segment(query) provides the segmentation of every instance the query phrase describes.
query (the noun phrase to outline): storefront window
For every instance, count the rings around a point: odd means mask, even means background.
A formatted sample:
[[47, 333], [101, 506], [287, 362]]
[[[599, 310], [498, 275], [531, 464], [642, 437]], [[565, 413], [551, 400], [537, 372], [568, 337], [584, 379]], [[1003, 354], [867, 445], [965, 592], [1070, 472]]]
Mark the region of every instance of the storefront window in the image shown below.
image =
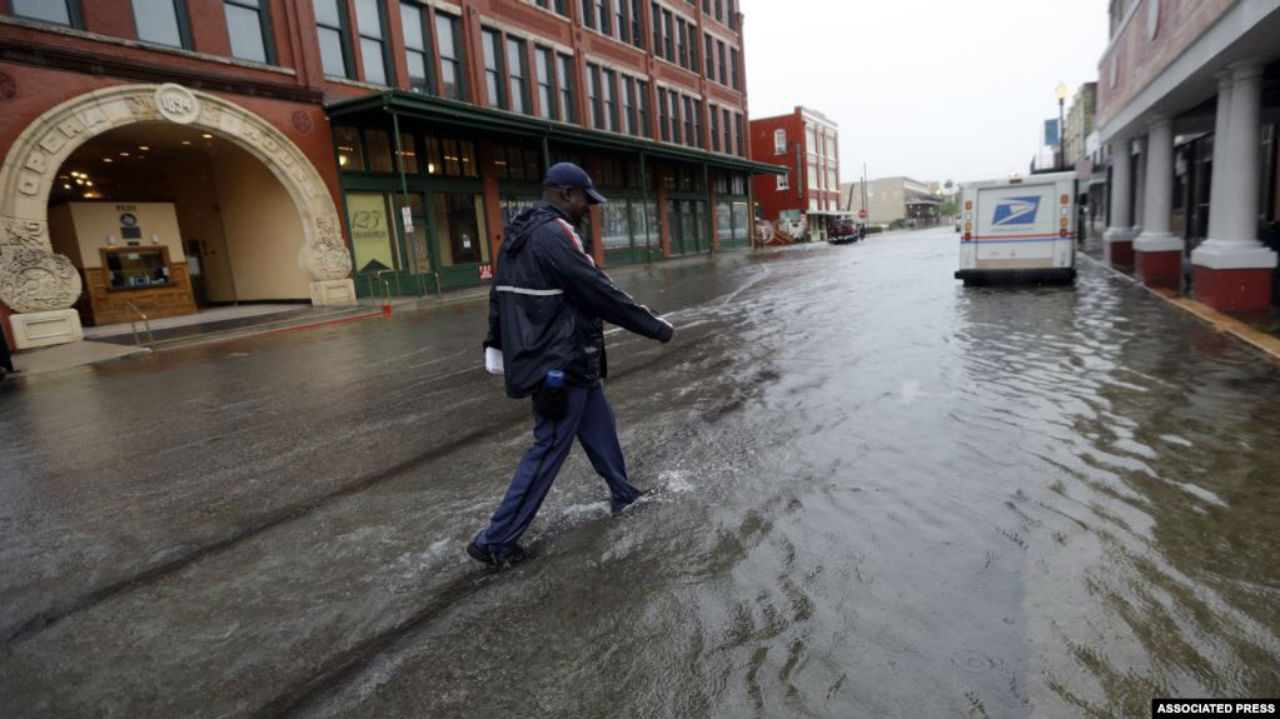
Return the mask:
[[363, 171], [365, 167], [363, 159], [362, 146], [359, 128], [340, 126], [334, 126], [334, 133], [338, 151], [338, 159], [341, 171]]
[[368, 161], [368, 171], [389, 173], [394, 171], [392, 156], [391, 140], [388, 132], [381, 130], [365, 130], [365, 138]]
[[631, 243], [631, 224], [627, 200], [615, 200], [602, 205], [603, 242], [605, 249], [618, 249], [630, 247]]
[[750, 227], [748, 209], [748, 204], [745, 202], [734, 202], [732, 205], [733, 229], [733, 240], [741, 242], [745, 242], [749, 239]]
[[463, 264], [472, 264], [490, 261], [484, 221], [484, 206], [483, 195], [466, 193], [437, 193], [434, 197], [435, 227], [440, 249], [440, 266], [447, 267]]
[[111, 289], [124, 289], [142, 287], [163, 286], [172, 284], [164, 252], [160, 250], [132, 250], [104, 252]]
[[680, 203], [680, 224], [682, 249], [685, 253], [698, 251], [698, 241], [694, 211], [694, 202], [683, 199]]
[[730, 203], [726, 201], [718, 201], [716, 204], [716, 236], [721, 243], [731, 240], [733, 236], [732, 231], [732, 211]]
[[527, 195], [503, 196], [500, 201], [500, 211], [504, 225], [504, 233], [506, 226], [510, 224], [520, 212], [536, 204], [541, 198], [537, 196]]
[[387, 199], [382, 193], [359, 193], [353, 192], [346, 195], [347, 215], [355, 260], [356, 273], [372, 272], [384, 269], [398, 269], [400, 265], [395, 247], [393, 227], [390, 223]]
[[404, 165], [404, 172], [411, 174], [415, 174], [419, 172], [419, 168], [416, 147], [413, 136], [408, 133], [401, 133], [400, 138], [400, 156]]

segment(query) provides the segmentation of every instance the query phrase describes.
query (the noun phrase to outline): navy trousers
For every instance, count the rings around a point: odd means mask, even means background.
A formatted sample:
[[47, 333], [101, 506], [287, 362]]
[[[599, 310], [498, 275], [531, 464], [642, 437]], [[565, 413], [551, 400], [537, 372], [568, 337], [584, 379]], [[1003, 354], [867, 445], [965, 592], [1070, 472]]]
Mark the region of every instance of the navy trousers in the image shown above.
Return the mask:
[[531, 523], [572, 447], [575, 438], [580, 442], [595, 470], [607, 482], [614, 504], [626, 505], [638, 498], [640, 492], [627, 481], [625, 464], [617, 434], [614, 414], [605, 396], [603, 383], [589, 387], [568, 386], [567, 417], [557, 421], [548, 420], [534, 412], [534, 443], [521, 460], [505, 497], [492, 517], [490, 526], [478, 534], [475, 541], [482, 550], [500, 553], [513, 548]]

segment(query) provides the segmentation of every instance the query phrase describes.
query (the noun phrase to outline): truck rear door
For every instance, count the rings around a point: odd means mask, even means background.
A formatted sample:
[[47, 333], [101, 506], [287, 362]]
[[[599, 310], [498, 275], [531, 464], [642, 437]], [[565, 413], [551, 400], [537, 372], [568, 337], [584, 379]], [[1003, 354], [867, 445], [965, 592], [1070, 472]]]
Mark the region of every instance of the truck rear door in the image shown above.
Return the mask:
[[981, 269], [1011, 269], [1048, 267], [1053, 265], [1055, 241], [1060, 237], [1057, 216], [1058, 201], [1055, 182], [1003, 185], [978, 189], [975, 205], [975, 222], [976, 268]]

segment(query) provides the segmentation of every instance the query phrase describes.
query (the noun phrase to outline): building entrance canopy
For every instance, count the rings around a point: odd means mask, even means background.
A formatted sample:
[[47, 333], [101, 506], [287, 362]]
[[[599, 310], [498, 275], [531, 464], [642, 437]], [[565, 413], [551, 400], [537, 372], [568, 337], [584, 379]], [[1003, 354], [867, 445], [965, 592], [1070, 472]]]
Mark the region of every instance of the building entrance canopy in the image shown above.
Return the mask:
[[611, 150], [644, 154], [651, 157], [707, 164], [711, 167], [755, 174], [786, 175], [787, 167], [691, 148], [681, 147], [644, 138], [621, 135], [504, 111], [482, 108], [469, 104], [398, 90], [388, 91], [328, 105], [325, 111], [332, 122], [382, 126], [393, 116], [419, 119], [442, 125], [520, 136], [593, 150]]

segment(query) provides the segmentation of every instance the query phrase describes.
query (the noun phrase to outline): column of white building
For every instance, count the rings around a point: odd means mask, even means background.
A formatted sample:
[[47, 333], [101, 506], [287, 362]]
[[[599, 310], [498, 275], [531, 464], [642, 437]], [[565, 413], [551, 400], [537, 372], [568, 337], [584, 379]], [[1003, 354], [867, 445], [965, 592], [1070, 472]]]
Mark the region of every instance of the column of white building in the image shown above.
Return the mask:
[[1271, 299], [1271, 272], [1277, 265], [1277, 255], [1259, 242], [1258, 237], [1262, 71], [1262, 65], [1256, 62], [1233, 64], [1228, 77], [1220, 78], [1219, 106], [1214, 150], [1209, 237], [1192, 253], [1197, 299], [1223, 310], [1258, 310], [1267, 308]]

